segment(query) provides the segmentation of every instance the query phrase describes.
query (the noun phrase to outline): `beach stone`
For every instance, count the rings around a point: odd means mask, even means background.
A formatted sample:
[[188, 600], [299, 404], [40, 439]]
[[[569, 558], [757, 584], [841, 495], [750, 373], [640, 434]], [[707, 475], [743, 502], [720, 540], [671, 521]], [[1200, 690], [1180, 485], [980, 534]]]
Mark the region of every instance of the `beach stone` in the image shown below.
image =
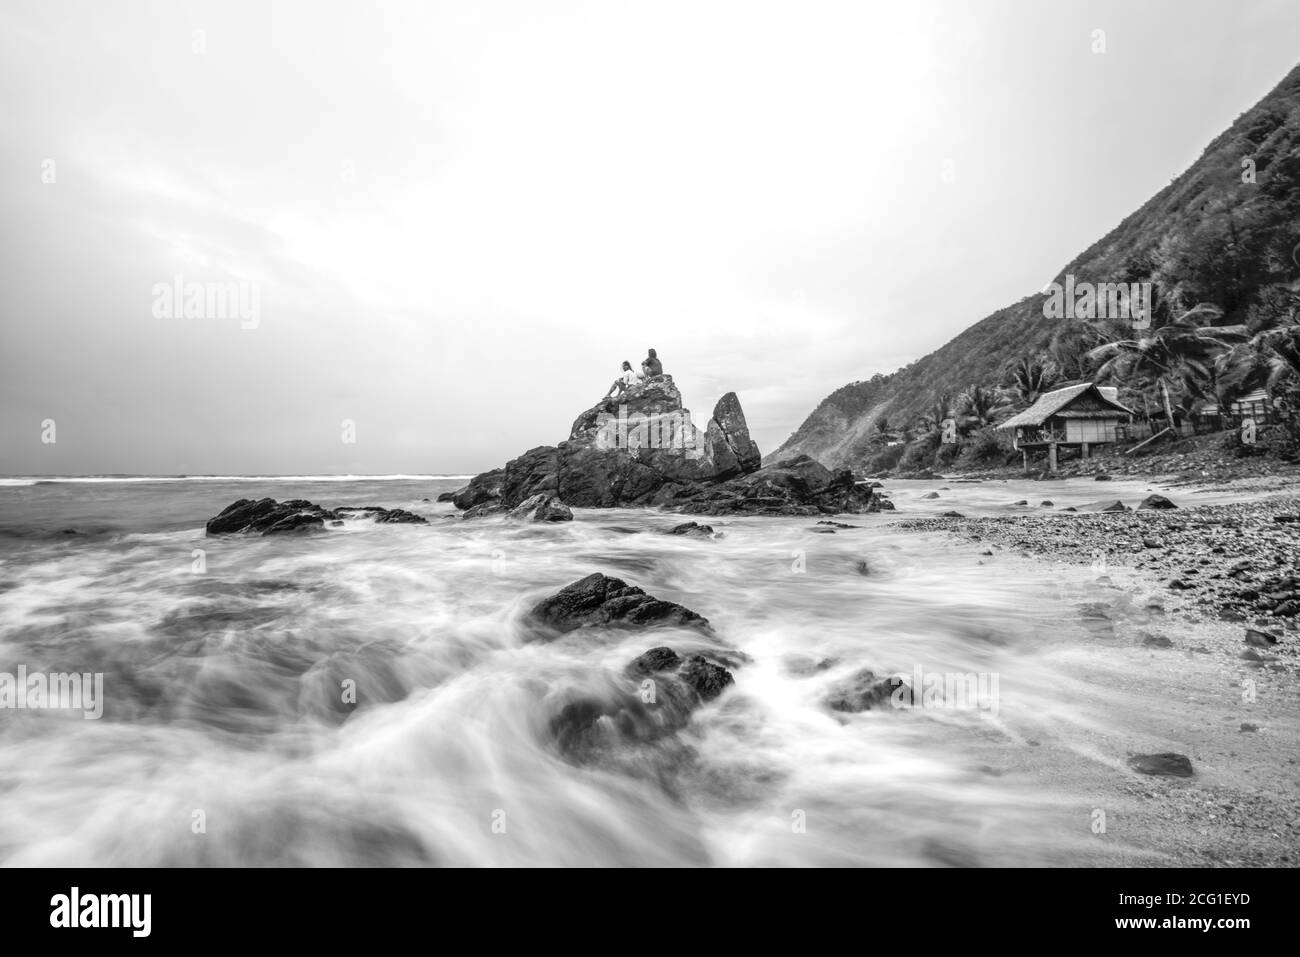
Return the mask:
[[1128, 760], [1128, 765], [1139, 773], [1156, 776], [1189, 777], [1193, 776], [1193, 767], [1188, 757], [1179, 753], [1165, 752], [1161, 753], [1131, 756]]
[[937, 491], [932, 491], [921, 496], [921, 499], [926, 500], [931, 500], [938, 499], [941, 497]]
[[1252, 647], [1270, 647], [1278, 642], [1279, 637], [1270, 633], [1252, 628], [1247, 628], [1245, 632], [1245, 642]]
[[1152, 494], [1144, 498], [1138, 506], [1138, 510], [1165, 510], [1178, 508], [1178, 506], [1166, 497], [1158, 494]]
[[1051, 507], [1055, 504], [1050, 500], [1043, 500], [1040, 504], [1041, 507]]

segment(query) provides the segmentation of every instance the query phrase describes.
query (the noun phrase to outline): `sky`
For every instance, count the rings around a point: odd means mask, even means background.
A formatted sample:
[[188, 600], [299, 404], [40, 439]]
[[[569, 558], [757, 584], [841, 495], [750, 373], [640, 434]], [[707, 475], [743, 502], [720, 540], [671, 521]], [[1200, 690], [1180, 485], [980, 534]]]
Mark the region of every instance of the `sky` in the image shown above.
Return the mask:
[[[635, 364], [654, 346], [700, 424], [724, 392], [736, 391], [761, 450], [773, 451], [831, 390], [918, 359], [986, 315], [1040, 288], [1074, 257], [1191, 164], [1210, 140], [1274, 86], [1300, 60], [1300, 5], [1293, 0], [746, 2], [179, 2], [6, 2], [0, 6], [0, 474], [310, 474], [473, 473], [567, 436], [571, 421], [606, 392], [625, 358]], [[227, 282], [246, 295], [244, 314], [223, 313], [214, 301], [169, 309], [165, 291], [179, 281], [205, 293]]]

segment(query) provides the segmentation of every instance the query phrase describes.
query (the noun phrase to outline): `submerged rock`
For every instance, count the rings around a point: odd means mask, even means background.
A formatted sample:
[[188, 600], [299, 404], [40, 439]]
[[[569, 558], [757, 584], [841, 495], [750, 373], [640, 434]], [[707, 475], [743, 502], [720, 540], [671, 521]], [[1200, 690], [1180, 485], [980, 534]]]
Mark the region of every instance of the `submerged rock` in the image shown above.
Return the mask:
[[695, 537], [710, 538], [714, 536], [714, 530], [712, 526], [690, 521], [675, 526], [668, 530], [667, 534]]
[[579, 759], [602, 753], [608, 755], [608, 746], [632, 743], [647, 744], [672, 734], [688, 724], [694, 711], [718, 697], [735, 682], [728, 668], [699, 654], [683, 656], [666, 645], [647, 650], [627, 665], [610, 690], [601, 695], [589, 693], [566, 701], [549, 721], [549, 730], [559, 749], [569, 757]]
[[677, 626], [709, 630], [708, 620], [681, 605], [655, 598], [637, 587], [600, 573], [594, 573], [569, 585], [535, 605], [529, 614], [532, 619], [559, 633], [565, 633], [588, 626], [609, 625], [628, 627]]
[[895, 679], [878, 677], [874, 672], [868, 669], [862, 669], [834, 688], [826, 700], [827, 706], [832, 710], [840, 712], [856, 713], [887, 704], [898, 684]]

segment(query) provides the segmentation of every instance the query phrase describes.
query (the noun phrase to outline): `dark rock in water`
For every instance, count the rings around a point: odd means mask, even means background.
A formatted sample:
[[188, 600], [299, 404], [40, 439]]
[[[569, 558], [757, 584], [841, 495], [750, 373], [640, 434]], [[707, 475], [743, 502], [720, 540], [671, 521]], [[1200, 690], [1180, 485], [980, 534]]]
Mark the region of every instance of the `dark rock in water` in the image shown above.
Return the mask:
[[453, 501], [458, 492], [453, 491], [445, 492], [438, 495], [435, 501], [439, 503]]
[[831, 526], [835, 528], [844, 529], [861, 528], [862, 526], [828, 520], [820, 520], [815, 524], [820, 525]]
[[709, 538], [713, 536], [714, 530], [711, 526], [691, 521], [685, 523], [679, 524], [668, 530], [667, 534], [674, 535]]
[[857, 484], [848, 469], [832, 472], [806, 455], [799, 455], [725, 482], [711, 485], [696, 483], [680, 491], [666, 505], [691, 514], [815, 515], [877, 511], [879, 500], [869, 488]]
[[414, 513], [401, 509], [389, 509], [378, 506], [340, 506], [333, 511], [345, 518], [350, 518], [355, 516], [346, 513], [360, 512], [374, 519], [376, 523], [389, 524], [428, 524], [427, 519]]
[[[450, 499], [457, 509], [467, 510], [477, 505], [498, 499], [501, 493], [501, 485], [505, 470], [499, 468], [477, 475], [463, 488], [450, 494]], [[440, 495], [439, 501], [443, 500]]]
[[1251, 628], [1247, 628], [1245, 632], [1245, 642], [1249, 645], [1255, 647], [1270, 647], [1278, 642], [1279, 636], [1263, 631]]
[[964, 514], [959, 512], [950, 510], [942, 513], [941, 512], [939, 517], [948, 518], [955, 518], [960, 519], [965, 517]]
[[1027, 500], [1020, 500], [1013, 504], [1017, 506], [1026, 506], [1029, 504]]
[[374, 520], [380, 524], [429, 524], [424, 517], [402, 509], [393, 509], [389, 510], [381, 510]]
[[206, 528], [208, 535], [239, 533], [281, 534], [288, 532], [323, 530], [326, 520], [333, 526], [343, 525], [343, 520], [361, 516], [374, 518], [377, 523], [406, 524], [427, 524], [425, 517], [400, 509], [388, 509], [378, 506], [343, 506], [330, 510], [305, 500], [288, 500], [280, 503], [268, 497], [257, 501], [242, 499], [234, 503], [208, 522]]
[[1169, 648], [1173, 647], [1173, 642], [1167, 637], [1162, 635], [1147, 633], [1142, 633], [1142, 644], [1144, 647], [1159, 648]]
[[299, 531], [323, 530], [324, 520], [337, 518], [335, 514], [306, 500], [289, 500], [281, 503], [269, 497], [258, 500], [240, 499], [206, 523], [206, 534], [213, 535], [240, 533], [246, 534], [257, 533], [265, 535]]
[[1103, 500], [1087, 504], [1083, 508], [1094, 511], [1103, 512], [1123, 512], [1131, 510], [1119, 500]]
[[634, 677], [651, 674], [680, 667], [682, 663], [681, 657], [671, 648], [664, 646], [659, 646], [644, 653], [632, 661], [627, 667], [627, 672]]
[[554, 495], [540, 493], [527, 499], [509, 512], [508, 518], [536, 522], [548, 522], [573, 521], [572, 511]]
[[1095, 481], [1112, 481], [1111, 476], [1103, 473], [1095, 476]]
[[938, 499], [941, 497], [938, 492], [932, 491], [921, 496], [922, 500], [929, 500]]
[[822, 528], [814, 527], [808, 529], [808, 532], [816, 534], [836, 534], [836, 530], [832, 528]]
[[1040, 506], [1045, 507], [1050, 507], [1055, 504], [1050, 500], [1043, 500], [1040, 504]]
[[1258, 725], [1247, 722], [1242, 722], [1239, 727], [1239, 732], [1258, 732]]
[[569, 585], [537, 604], [530, 613], [533, 619], [560, 633], [565, 633], [588, 626], [609, 625], [631, 627], [662, 626], [680, 626], [709, 630], [708, 620], [679, 604], [657, 599], [619, 579], [594, 573]]
[[827, 706], [833, 711], [855, 713], [882, 706], [889, 702], [894, 690], [900, 683], [895, 679], [878, 677], [870, 670], [864, 668], [833, 689], [826, 701]]
[[1178, 507], [1171, 500], [1164, 496], [1157, 494], [1151, 494], [1142, 500], [1138, 507], [1139, 510], [1150, 509], [1161, 510], [1174, 509]]
[[835, 660], [829, 658], [815, 659], [809, 656], [797, 655], [788, 655], [782, 661], [787, 674], [797, 677], [808, 677], [828, 670], [836, 664]]
[[505, 506], [498, 501], [487, 501], [481, 503], [466, 510], [462, 518], [466, 520], [505, 514], [508, 510]]
[[1144, 755], [1134, 755], [1128, 759], [1128, 765], [1136, 771], [1143, 774], [1159, 776], [1188, 777], [1193, 776], [1193, 769], [1189, 758], [1182, 754], [1168, 752]]
[[703, 701], [709, 701], [719, 696], [726, 688], [734, 683], [734, 679], [730, 671], [720, 665], [709, 661], [699, 654], [688, 657], [678, 672], [679, 676], [699, 697]]
[[602, 745], [616, 745], [631, 742], [650, 743], [687, 726], [693, 711], [716, 698], [735, 681], [729, 670], [699, 654], [683, 657], [670, 647], [660, 646], [643, 653], [625, 667], [622, 679], [635, 685], [635, 690], [624, 690], [604, 699], [589, 695], [567, 701], [550, 722], [550, 730], [560, 749], [573, 758], [600, 751]]
[[1061, 509], [1061, 511], [1068, 512], [1076, 512], [1079, 510], [1075, 507], [1071, 506], [1068, 506]]

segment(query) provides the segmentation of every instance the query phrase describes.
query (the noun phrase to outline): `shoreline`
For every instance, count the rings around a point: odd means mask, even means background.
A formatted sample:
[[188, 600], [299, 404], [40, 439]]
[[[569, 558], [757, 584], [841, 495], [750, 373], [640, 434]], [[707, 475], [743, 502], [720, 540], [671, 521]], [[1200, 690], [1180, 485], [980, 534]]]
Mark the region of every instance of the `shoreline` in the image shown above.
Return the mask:
[[[1118, 512], [1065, 512], [960, 518], [891, 515], [890, 530], [942, 537], [991, 569], [1040, 580], [1057, 570], [1063, 596], [1078, 609], [1078, 621], [1061, 623], [1087, 635], [1075, 666], [1077, 677], [1111, 705], [1113, 693], [1160, 706], [1134, 710], [1141, 735], [1097, 727], [1091, 734], [1092, 760], [1081, 762], [1050, 747], [1002, 748], [993, 753], [1028, 784], [1087, 794], [1096, 806], [1062, 813], [1062, 828], [1087, 827], [1086, 815], [1106, 810], [1109, 826], [1078, 864], [1107, 866], [1292, 867], [1300, 865], [1300, 800], [1294, 792], [1300, 764], [1293, 747], [1300, 733], [1300, 626], [1284, 594], [1262, 592], [1258, 585], [1297, 575], [1300, 523], [1272, 521], [1274, 516], [1300, 514], [1300, 498], [1293, 494], [1165, 509]], [[1119, 758], [1138, 751], [1173, 751], [1189, 755], [1195, 774], [1187, 779], [1137, 774]], [[1228, 489], [1251, 494], [1237, 482]]]

